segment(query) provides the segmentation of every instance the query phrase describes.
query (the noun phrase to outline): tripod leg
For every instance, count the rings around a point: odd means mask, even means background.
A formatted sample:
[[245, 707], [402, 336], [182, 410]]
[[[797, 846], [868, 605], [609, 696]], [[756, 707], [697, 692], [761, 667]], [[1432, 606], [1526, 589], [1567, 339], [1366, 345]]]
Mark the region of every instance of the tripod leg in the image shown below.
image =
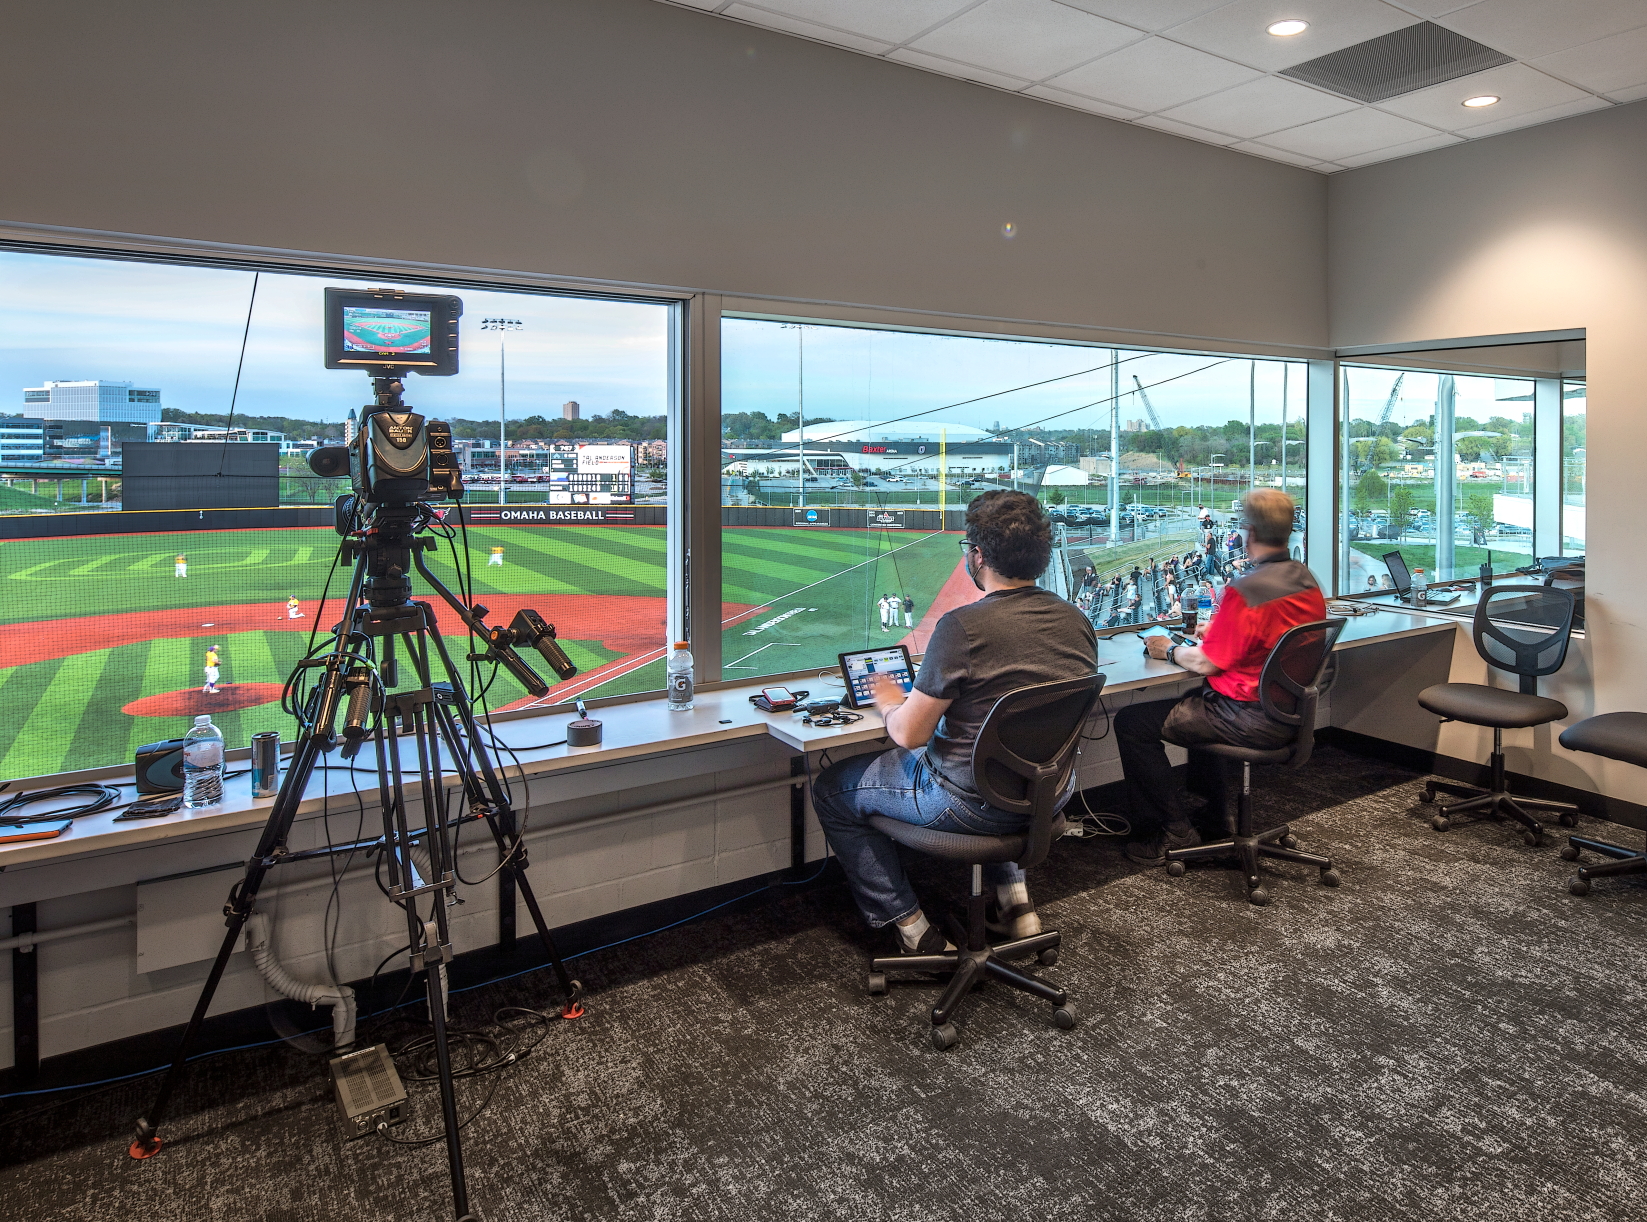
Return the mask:
[[158, 1152], [162, 1145], [157, 1133], [230, 958], [237, 948], [239, 939], [272, 860], [284, 846], [321, 747], [312, 735], [300, 741], [254, 855], [240, 884], [231, 893], [226, 908], [227, 930], [207, 979], [155, 1098], [147, 1113], [137, 1121], [134, 1140], [128, 1151], [133, 1158], [148, 1158]]

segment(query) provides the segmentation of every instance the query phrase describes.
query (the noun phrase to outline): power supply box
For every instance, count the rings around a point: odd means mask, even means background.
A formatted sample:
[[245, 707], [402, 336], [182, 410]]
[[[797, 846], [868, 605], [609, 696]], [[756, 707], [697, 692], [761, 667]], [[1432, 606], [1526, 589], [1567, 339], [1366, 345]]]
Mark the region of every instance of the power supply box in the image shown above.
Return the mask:
[[395, 1126], [404, 1121], [407, 1095], [386, 1046], [380, 1044], [332, 1058], [329, 1065], [342, 1123], [348, 1137], [352, 1139], [374, 1132], [380, 1124]]

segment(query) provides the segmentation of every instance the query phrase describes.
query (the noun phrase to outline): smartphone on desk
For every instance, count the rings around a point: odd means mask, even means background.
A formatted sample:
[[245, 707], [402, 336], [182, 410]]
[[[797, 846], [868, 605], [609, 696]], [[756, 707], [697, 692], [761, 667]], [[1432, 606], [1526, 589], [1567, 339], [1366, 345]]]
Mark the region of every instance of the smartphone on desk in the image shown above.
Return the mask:
[[72, 826], [73, 819], [65, 819], [23, 824], [0, 824], [0, 844], [7, 844], [55, 838], [61, 835]]

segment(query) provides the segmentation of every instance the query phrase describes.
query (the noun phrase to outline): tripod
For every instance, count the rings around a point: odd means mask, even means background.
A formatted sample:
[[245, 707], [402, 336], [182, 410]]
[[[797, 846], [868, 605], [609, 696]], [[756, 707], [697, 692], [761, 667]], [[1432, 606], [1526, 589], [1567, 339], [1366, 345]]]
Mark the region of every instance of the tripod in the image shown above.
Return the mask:
[[[526, 876], [527, 856], [507, 790], [487, 750], [467, 695], [429, 603], [410, 599], [410, 565], [487, 645], [466, 659], [503, 663], [536, 696], [550, 689], [514, 652], [512, 643], [534, 643], [566, 679], [570, 664], [552, 643], [553, 629], [530, 611], [517, 614], [515, 629], [485, 627], [486, 607], [468, 607], [427, 568], [422, 555], [437, 542], [417, 534], [435, 519], [426, 503], [364, 505], [346, 497], [339, 505], [343, 554], [355, 560], [344, 617], [333, 630], [329, 649], [299, 664], [322, 672], [300, 716], [300, 737], [256, 849], [224, 907], [227, 931], [154, 1104], [137, 1123], [131, 1157], [150, 1158], [162, 1144], [157, 1132], [216, 990], [270, 869], [293, 859], [286, 844], [311, 774], [323, 754], [342, 743], [344, 758], [352, 758], [369, 738], [374, 744], [390, 898], [404, 910], [412, 972], [424, 971], [455, 1215], [459, 1222], [470, 1220], [444, 1006], [444, 975], [452, 954], [445, 904], [456, 883], [450, 799], [441, 777], [454, 772], [471, 817], [484, 821], [498, 847], [505, 897], [522, 896], [566, 997], [563, 1016], [578, 1017], [581, 985], [569, 977]], [[411, 826], [401, 738], [409, 738], [424, 826]], [[412, 846], [421, 838], [428, 854], [428, 878], [413, 869]], [[403, 663], [413, 685], [396, 691]], [[345, 712], [341, 740], [335, 725], [340, 711]], [[431, 907], [426, 916], [418, 906], [426, 898]]]

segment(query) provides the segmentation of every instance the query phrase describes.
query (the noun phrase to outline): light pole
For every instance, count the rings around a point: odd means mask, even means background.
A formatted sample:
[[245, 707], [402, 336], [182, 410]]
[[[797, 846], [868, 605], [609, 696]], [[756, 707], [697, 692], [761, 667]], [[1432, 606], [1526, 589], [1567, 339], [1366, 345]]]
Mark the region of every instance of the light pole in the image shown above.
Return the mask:
[[481, 321], [481, 330], [491, 330], [500, 332], [500, 384], [499, 479], [498, 504], [505, 504], [507, 500], [506, 447], [506, 392], [505, 385], [506, 363], [506, 351], [505, 332], [523, 330], [525, 324], [519, 319], [496, 317], [487, 317]]

